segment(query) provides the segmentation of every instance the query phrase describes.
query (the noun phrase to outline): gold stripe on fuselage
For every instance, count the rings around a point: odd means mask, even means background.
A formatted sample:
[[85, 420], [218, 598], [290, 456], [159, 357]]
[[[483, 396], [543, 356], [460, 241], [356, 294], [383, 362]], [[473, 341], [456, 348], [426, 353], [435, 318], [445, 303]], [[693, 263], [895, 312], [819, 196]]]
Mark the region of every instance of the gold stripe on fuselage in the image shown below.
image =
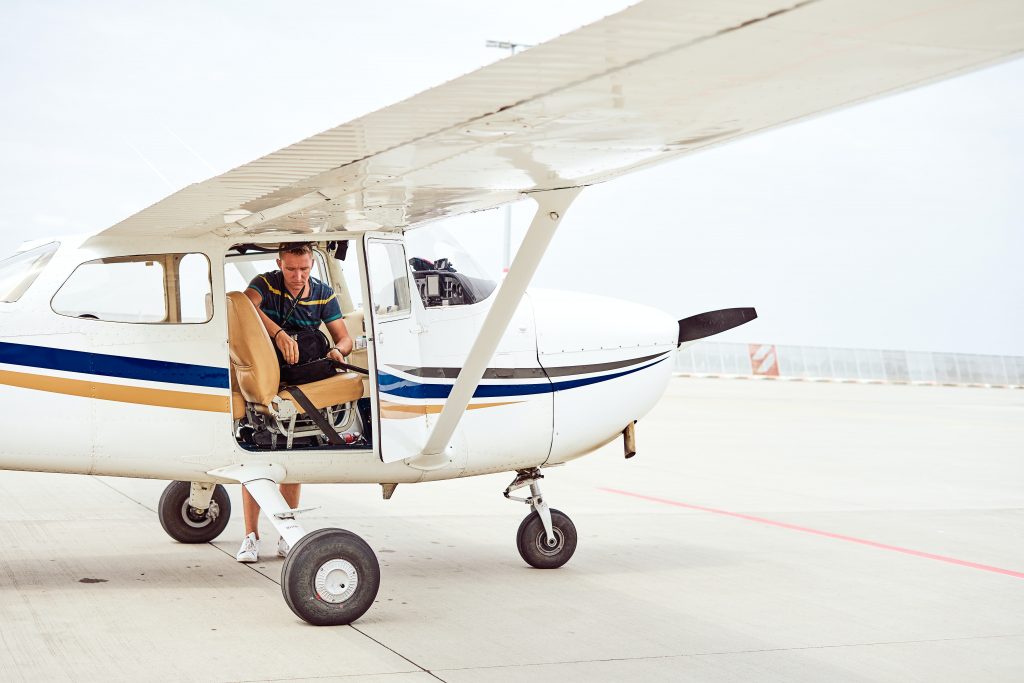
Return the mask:
[[[381, 417], [387, 419], [408, 419], [430, 414], [440, 414], [445, 404], [401, 404], [384, 401], [381, 404]], [[523, 401], [508, 401], [510, 402], [487, 403], [472, 404], [467, 406], [465, 410], [471, 410], [517, 404]]]
[[153, 406], [213, 412], [230, 412], [229, 396], [225, 395], [214, 395], [102, 383], [90, 381], [24, 373], [20, 373], [0, 370], [0, 384], [41, 391], [96, 399]]

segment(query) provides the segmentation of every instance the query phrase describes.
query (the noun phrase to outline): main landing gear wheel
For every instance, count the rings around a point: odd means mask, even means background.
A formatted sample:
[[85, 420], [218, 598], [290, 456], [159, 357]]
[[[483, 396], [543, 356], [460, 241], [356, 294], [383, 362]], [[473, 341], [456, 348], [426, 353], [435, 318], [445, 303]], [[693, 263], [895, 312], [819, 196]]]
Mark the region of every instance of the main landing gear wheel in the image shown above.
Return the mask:
[[345, 625], [357, 620], [372, 606], [380, 585], [380, 568], [374, 552], [362, 538], [347, 530], [327, 528], [315, 531], [304, 536], [291, 548], [284, 562], [281, 585], [286, 603], [296, 615], [313, 625]]
[[190, 506], [191, 482], [175, 481], [170, 483], [161, 495], [158, 505], [158, 513], [161, 526], [170, 537], [179, 542], [192, 544], [212, 541], [223, 532], [230, 518], [231, 509], [230, 498], [222, 485], [216, 485], [209, 505], [206, 510], [200, 511]]
[[532, 512], [521, 522], [517, 534], [517, 547], [522, 558], [533, 567], [543, 569], [554, 569], [562, 566], [570, 560], [574, 553], [577, 545], [577, 533], [574, 525], [568, 516], [555, 509], [550, 509], [554, 542], [549, 542], [543, 523], [538, 513]]

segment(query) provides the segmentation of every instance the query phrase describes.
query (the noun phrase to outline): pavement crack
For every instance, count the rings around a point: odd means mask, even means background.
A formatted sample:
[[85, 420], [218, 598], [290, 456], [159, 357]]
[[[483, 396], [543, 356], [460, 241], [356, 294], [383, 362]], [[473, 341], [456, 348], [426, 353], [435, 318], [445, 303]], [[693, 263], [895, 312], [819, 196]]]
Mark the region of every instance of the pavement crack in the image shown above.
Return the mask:
[[393, 648], [385, 644], [354, 625], [350, 624], [349, 627], [380, 646], [383, 647], [412, 665], [416, 667], [421, 671], [440, 681], [445, 681], [439, 676], [434, 672], [426, 668], [402, 654]]
[[123, 497], [133, 502], [147, 510], [156, 514], [156, 509], [134, 498], [101, 478], [94, 475], [89, 478], [99, 483], [117, 493]]

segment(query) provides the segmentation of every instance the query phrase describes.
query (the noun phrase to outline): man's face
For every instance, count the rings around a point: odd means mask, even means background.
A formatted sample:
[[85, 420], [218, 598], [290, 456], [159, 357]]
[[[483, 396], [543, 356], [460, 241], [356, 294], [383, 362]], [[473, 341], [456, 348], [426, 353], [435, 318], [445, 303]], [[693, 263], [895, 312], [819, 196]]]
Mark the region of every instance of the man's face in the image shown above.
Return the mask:
[[277, 259], [277, 263], [283, 274], [286, 286], [291, 293], [297, 296], [301, 294], [310, 276], [313, 260], [311, 254], [299, 254], [285, 253], [282, 257]]

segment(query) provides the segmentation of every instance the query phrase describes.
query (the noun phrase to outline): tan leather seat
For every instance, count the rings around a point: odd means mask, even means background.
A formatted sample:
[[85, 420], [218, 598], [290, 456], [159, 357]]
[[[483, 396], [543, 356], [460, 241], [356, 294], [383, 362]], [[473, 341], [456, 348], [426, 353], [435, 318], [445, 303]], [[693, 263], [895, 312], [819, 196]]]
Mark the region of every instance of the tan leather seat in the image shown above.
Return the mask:
[[[280, 386], [280, 371], [275, 350], [254, 306], [244, 293], [235, 291], [227, 294], [229, 349], [232, 368], [238, 386], [238, 390], [247, 402], [255, 404], [258, 409], [268, 410], [274, 398], [279, 396]], [[324, 380], [300, 385], [303, 392], [317, 408], [342, 404], [359, 399], [364, 391], [362, 381], [358, 373], [346, 372]], [[301, 406], [293, 400], [289, 392], [280, 393], [280, 398], [291, 400], [298, 412], [304, 412]]]
[[[346, 372], [327, 379], [300, 385], [302, 392], [317, 409], [358, 400], [362, 397], [363, 387], [361, 378], [358, 374], [351, 372]], [[284, 390], [279, 393], [281, 398], [292, 400], [298, 410], [302, 413], [302, 408], [292, 397], [290, 391]]]

